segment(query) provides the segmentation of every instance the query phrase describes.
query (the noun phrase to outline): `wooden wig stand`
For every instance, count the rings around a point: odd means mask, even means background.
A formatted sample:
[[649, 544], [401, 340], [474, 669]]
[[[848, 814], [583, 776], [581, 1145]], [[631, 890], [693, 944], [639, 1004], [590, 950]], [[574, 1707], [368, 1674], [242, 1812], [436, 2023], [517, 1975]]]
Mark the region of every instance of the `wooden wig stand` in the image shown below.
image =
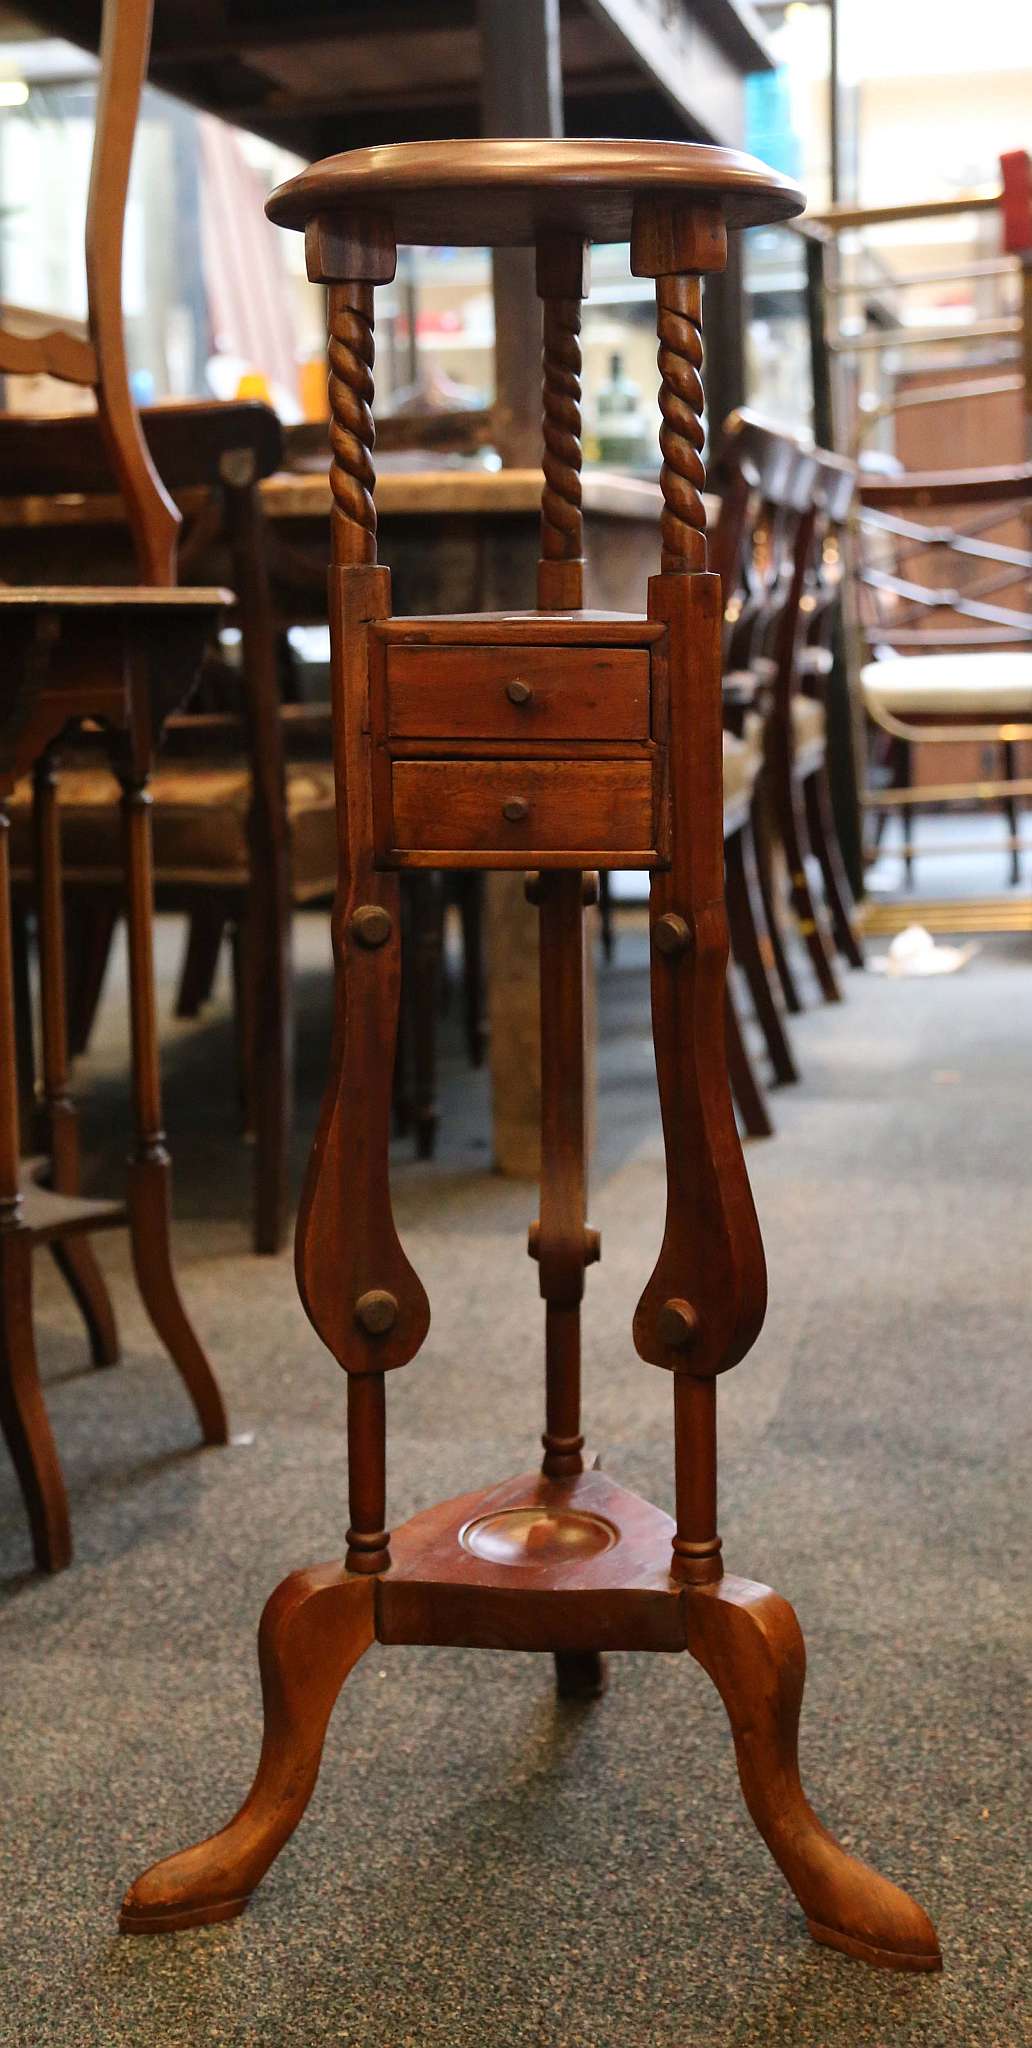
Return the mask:
[[[330, 576], [342, 881], [334, 923], [338, 981], [333, 1065], [297, 1228], [297, 1275], [307, 1314], [347, 1373], [351, 1525], [345, 1562], [294, 1573], [271, 1597], [259, 1632], [266, 1730], [254, 1789], [222, 1833], [155, 1866], [129, 1890], [120, 1925], [138, 1934], [227, 1919], [239, 1912], [303, 1813], [315, 1782], [327, 1720], [346, 1675], [372, 1642], [553, 1651], [560, 1693], [600, 1692], [603, 1651], [688, 1649], [717, 1685], [731, 1721], [745, 1802], [820, 1941], [881, 1966], [922, 1971], [940, 1965], [936, 1934], [922, 1908], [838, 1846], [807, 1805], [796, 1763], [805, 1648], [791, 1607], [767, 1587], [723, 1575], [716, 1521], [716, 1376], [745, 1356], [766, 1307], [763, 1253], [732, 1110], [725, 1065], [719, 580], [705, 570], [700, 274], [726, 261], [726, 229], [795, 214], [801, 196], [774, 172], [724, 150], [682, 144], [489, 142], [360, 150], [315, 167], [274, 194], [268, 210], [278, 224], [306, 229], [310, 276], [328, 282], [334, 561]], [[529, 1238], [545, 1303], [546, 1418], [543, 1469], [433, 1508], [389, 1535], [385, 1526], [385, 1374], [413, 1359], [428, 1332], [429, 1302], [393, 1228], [388, 1175], [391, 1076], [399, 977], [399, 868], [528, 868], [541, 922], [543, 1157], [540, 1217]], [[537, 611], [499, 615], [392, 619], [389, 570], [376, 566], [372, 416], [373, 286], [393, 278], [396, 241], [535, 245], [544, 318], [544, 495]], [[585, 1462], [580, 1424], [580, 1296], [599, 1238], [586, 1226], [582, 1067], [582, 931], [586, 873], [602, 866], [651, 871], [652, 1013], [669, 1182], [664, 1240], [633, 1322], [638, 1353], [673, 1376], [676, 1522]], [[588, 241], [630, 241], [634, 273], [656, 277], [662, 415], [662, 557], [641, 618], [582, 610], [579, 311]]]

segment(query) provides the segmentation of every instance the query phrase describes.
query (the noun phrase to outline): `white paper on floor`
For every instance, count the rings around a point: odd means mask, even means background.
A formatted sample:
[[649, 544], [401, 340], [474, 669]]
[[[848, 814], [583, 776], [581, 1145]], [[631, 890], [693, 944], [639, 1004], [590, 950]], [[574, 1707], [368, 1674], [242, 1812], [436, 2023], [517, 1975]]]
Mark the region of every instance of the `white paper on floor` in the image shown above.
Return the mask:
[[893, 939], [887, 955], [870, 957], [867, 964], [872, 971], [892, 977], [927, 977], [952, 973], [964, 968], [980, 949], [976, 943], [971, 942], [958, 946], [936, 944], [931, 934], [921, 925], [913, 925], [906, 928]]

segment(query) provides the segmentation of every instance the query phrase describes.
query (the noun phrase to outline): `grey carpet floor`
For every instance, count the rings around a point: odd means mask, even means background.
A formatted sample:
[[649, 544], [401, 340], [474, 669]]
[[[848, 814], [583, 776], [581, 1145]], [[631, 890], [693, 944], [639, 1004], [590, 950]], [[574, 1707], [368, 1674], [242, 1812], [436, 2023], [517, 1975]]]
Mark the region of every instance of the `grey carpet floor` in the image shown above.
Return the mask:
[[[176, 1250], [183, 1290], [226, 1388], [240, 1444], [199, 1453], [187, 1405], [136, 1304], [121, 1241], [101, 1245], [124, 1331], [124, 1362], [106, 1374], [86, 1370], [77, 1322], [47, 1261], [39, 1260], [38, 1325], [48, 1400], [71, 1494], [77, 1561], [53, 1581], [33, 1576], [14, 1480], [0, 1458], [0, 1874], [0, 2040], [6, 2048], [531, 2048], [1020, 2048], [1032, 2038], [1021, 1973], [1029, 1896], [1019, 1760], [1026, 1718], [1022, 1583], [1027, 1543], [1022, 1457], [1032, 1281], [1032, 959], [1027, 941], [994, 940], [953, 980], [891, 984], [853, 976], [841, 1010], [811, 1009], [794, 1030], [806, 1081], [774, 1098], [780, 1135], [748, 1153], [770, 1264], [771, 1310], [756, 1351], [721, 1387], [722, 1525], [730, 1568], [770, 1582], [794, 1600], [810, 1649], [802, 1754], [810, 1797], [841, 1839], [919, 1895], [938, 1922], [947, 1964], [942, 1979], [898, 1979], [817, 1949], [741, 1806], [723, 1711], [703, 1674], [684, 1657], [614, 1658], [609, 1696], [591, 1708], [556, 1706], [547, 1658], [374, 1648], [347, 1681], [309, 1814], [241, 1921], [146, 1942], [116, 1936], [119, 1894], [143, 1865], [228, 1818], [249, 1783], [259, 1734], [254, 1632], [264, 1597], [292, 1567], [339, 1555], [346, 1520], [340, 1377], [302, 1317], [288, 1256], [257, 1262], [246, 1248], [247, 1153], [236, 1135], [227, 1008], [166, 1032], [167, 1118], [177, 1161]], [[426, 1350], [390, 1387], [392, 1516], [528, 1466], [539, 1427], [540, 1308], [521, 1241], [535, 1197], [487, 1171], [485, 1086], [448, 1055], [441, 1151], [431, 1166], [398, 1159], [397, 1215], [435, 1306]], [[587, 1423], [610, 1471], [670, 1505], [669, 1384], [634, 1358], [628, 1323], [662, 1227], [662, 1159], [645, 1010], [644, 944], [630, 932], [601, 988], [601, 1123], [591, 1216], [603, 1229], [603, 1264], [589, 1275], [585, 1349]], [[83, 1077], [91, 1184], [109, 1180], [125, 1147], [124, 1052], [117, 986]], [[325, 924], [301, 921], [299, 1163], [313, 1121], [326, 1044]]]

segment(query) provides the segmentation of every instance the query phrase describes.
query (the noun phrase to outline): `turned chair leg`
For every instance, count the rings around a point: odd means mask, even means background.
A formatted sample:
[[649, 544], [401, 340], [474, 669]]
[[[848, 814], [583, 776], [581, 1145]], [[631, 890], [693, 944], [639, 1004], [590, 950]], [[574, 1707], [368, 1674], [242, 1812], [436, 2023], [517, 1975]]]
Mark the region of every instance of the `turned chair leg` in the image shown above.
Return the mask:
[[120, 1346], [114, 1310], [104, 1278], [91, 1246], [85, 1237], [69, 1237], [51, 1243], [50, 1248], [54, 1262], [75, 1302], [86, 1328], [92, 1363], [99, 1368], [116, 1365], [120, 1357]]
[[91, 901], [77, 890], [75, 900], [75, 913], [68, 950], [69, 1016], [69, 1053], [72, 1058], [79, 1058], [88, 1048], [100, 1002], [118, 920], [121, 913], [119, 902], [114, 890], [106, 890]]
[[798, 1726], [805, 1675], [805, 1646], [791, 1605], [768, 1588], [745, 1580], [726, 1578], [713, 1585], [685, 1591], [687, 1647], [719, 1690], [731, 1724], [742, 1791], [749, 1813], [803, 1909], [811, 1935], [818, 1941], [882, 1968], [925, 1972], [942, 1967], [936, 1931], [926, 1913], [912, 1898], [841, 1847], [808, 1805], [798, 1771]]
[[40, 1385], [32, 1321], [32, 1247], [28, 1233], [15, 1228], [0, 1230], [0, 1425], [20, 1484], [28, 1516], [36, 1565], [54, 1573], [71, 1563], [72, 1547], [68, 1502], [58, 1456]]
[[799, 1077], [781, 1011], [775, 997], [765, 955], [770, 948], [759, 887], [751, 822], [747, 823], [725, 840], [726, 897], [733, 955], [746, 977], [758, 1020], [763, 1031], [775, 1078], [780, 1085], [795, 1082]]
[[822, 914], [812, 895], [806, 867], [809, 848], [798, 782], [789, 761], [775, 768], [775, 796], [778, 826], [788, 867], [792, 907], [825, 1002], [839, 1002], [842, 996], [835, 969], [831, 940], [825, 928]]
[[[1019, 887], [1021, 882], [1020, 837], [1020, 805], [1016, 796], [1008, 795], [1004, 800], [1003, 807], [1012, 843], [1010, 853], [1010, 878], [1012, 886]], [[1018, 774], [1018, 756], [1016, 742], [1005, 740], [1002, 744], [1005, 778], [1012, 783]]]
[[763, 1089], [758, 1079], [742, 1031], [732, 987], [729, 980], [725, 989], [725, 1013], [727, 1064], [732, 1091], [748, 1134], [753, 1137], [773, 1136], [774, 1128]]
[[222, 913], [206, 905], [193, 911], [188, 920], [187, 938], [174, 1007], [174, 1015], [179, 1019], [194, 1019], [211, 997], [225, 931], [225, 921]]
[[773, 840], [768, 799], [762, 789], [758, 789], [753, 805], [753, 831], [758, 879], [766, 930], [769, 936], [773, 961], [781, 987], [786, 1010], [792, 1015], [801, 1014], [803, 1007], [785, 947], [782, 915], [775, 888]]
[[123, 1903], [119, 1926], [125, 1934], [157, 1933], [230, 1919], [239, 1914], [302, 1817], [316, 1783], [329, 1719], [345, 1679], [374, 1639], [374, 1578], [350, 1576], [340, 1564], [297, 1571], [279, 1586], [266, 1605], [259, 1629], [259, 1654], [265, 1729], [257, 1772], [249, 1795], [232, 1821], [217, 1834], [154, 1865], [132, 1885]]
[[161, 1124], [161, 1103], [153, 958], [152, 903], [153, 895], [149, 803], [146, 789], [129, 780], [122, 801], [128, 922], [130, 1019], [135, 1148], [128, 1175], [128, 1217], [133, 1264], [139, 1292], [152, 1323], [191, 1396], [206, 1443], [227, 1443], [228, 1425], [220, 1390], [183, 1306], [172, 1263], [170, 1240], [170, 1161]]
[[809, 837], [820, 866], [836, 947], [852, 968], [864, 968], [864, 955], [853, 920], [854, 904], [844, 866], [831, 801], [826, 762], [804, 782], [804, 794]]
[[[49, 1159], [49, 1183], [60, 1195], [75, 1196], [80, 1190], [78, 1117], [69, 1089], [68, 1019], [64, 907], [56, 756], [48, 752], [35, 766], [33, 811], [40, 998], [42, 1089], [41, 1113]], [[111, 1365], [118, 1360], [119, 1348], [113, 1308], [98, 1263], [85, 1236], [53, 1239], [50, 1250], [85, 1322], [94, 1365]]]
[[478, 1070], [483, 1064], [486, 1048], [483, 947], [484, 911], [484, 876], [479, 870], [459, 871], [453, 878], [457, 888], [463, 947], [463, 1011], [467, 1054], [471, 1065]]

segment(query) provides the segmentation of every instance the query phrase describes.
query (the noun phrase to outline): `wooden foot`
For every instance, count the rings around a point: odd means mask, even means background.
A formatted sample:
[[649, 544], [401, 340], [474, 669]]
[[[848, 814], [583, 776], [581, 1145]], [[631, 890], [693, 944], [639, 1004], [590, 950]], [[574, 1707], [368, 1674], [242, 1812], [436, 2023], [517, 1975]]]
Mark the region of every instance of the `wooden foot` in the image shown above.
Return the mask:
[[923, 1909], [909, 1896], [841, 1848], [810, 1808], [800, 1781], [797, 1750], [799, 1716], [805, 1675], [805, 1646], [791, 1605], [765, 1586], [727, 1576], [712, 1586], [685, 1590], [687, 1647], [718, 1688], [731, 1724], [741, 1785], [749, 1812], [802, 1907], [814, 1939], [879, 1967], [909, 1971], [941, 1969], [941, 1955], [934, 1927]]
[[557, 1696], [562, 1699], [586, 1701], [601, 1697], [606, 1692], [608, 1680], [605, 1658], [597, 1651], [559, 1651], [554, 1654]]
[[169, 1237], [168, 1159], [166, 1154], [129, 1163], [128, 1206], [133, 1263], [140, 1294], [153, 1325], [189, 1391], [207, 1444], [228, 1443], [228, 1422], [219, 1387], [182, 1304], [172, 1264]]
[[251, 1791], [234, 1819], [216, 1835], [151, 1867], [129, 1888], [120, 1915], [121, 1932], [135, 1934], [160, 1933], [237, 1917], [303, 1815], [316, 1782], [328, 1720], [347, 1675], [374, 1639], [374, 1579], [350, 1577], [340, 1564], [332, 1564], [295, 1572], [276, 1589], [265, 1607], [258, 1635], [265, 1731], [257, 1773]]
[[104, 1279], [89, 1241], [80, 1235], [52, 1241], [50, 1247], [55, 1263], [76, 1303], [86, 1327], [93, 1364], [98, 1367], [112, 1366], [119, 1361], [120, 1349], [114, 1311]]
[[61, 1470], [40, 1386], [32, 1323], [32, 1247], [28, 1234], [14, 1229], [0, 1233], [0, 1426], [14, 1464], [27, 1509], [36, 1563], [41, 1570], [58, 1571], [71, 1563], [72, 1547], [68, 1504]]

